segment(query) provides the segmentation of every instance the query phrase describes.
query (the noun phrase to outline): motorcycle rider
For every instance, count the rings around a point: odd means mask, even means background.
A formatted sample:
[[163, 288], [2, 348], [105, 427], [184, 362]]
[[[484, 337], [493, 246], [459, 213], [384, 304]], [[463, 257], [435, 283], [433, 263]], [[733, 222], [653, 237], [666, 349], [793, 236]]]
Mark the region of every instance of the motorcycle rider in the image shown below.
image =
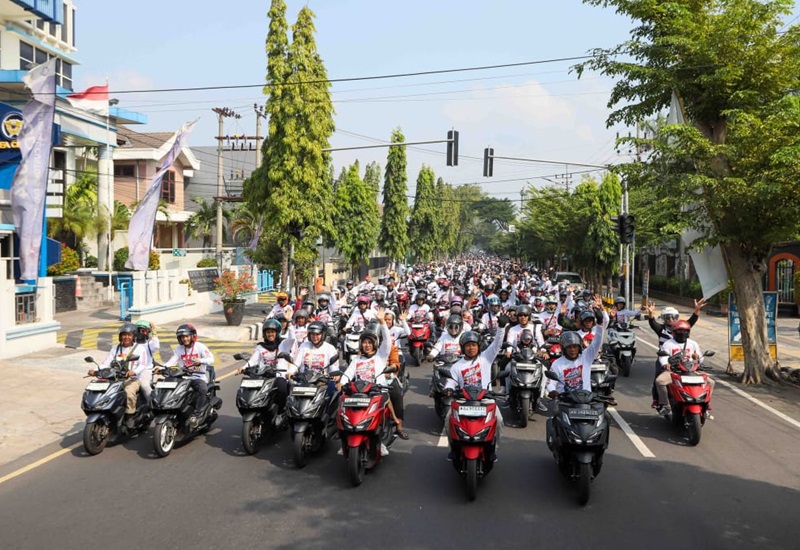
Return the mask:
[[277, 357], [280, 353], [289, 353], [293, 346], [291, 339], [284, 339], [280, 337], [281, 326], [280, 322], [274, 319], [269, 319], [263, 324], [262, 333], [263, 341], [257, 344], [251, 356], [245, 365], [237, 369], [236, 373], [240, 374], [248, 367], [274, 367], [276, 371], [275, 386], [277, 390], [276, 395], [276, 403], [279, 408], [279, 412], [283, 412], [288, 394], [288, 383], [285, 374], [288, 370], [288, 365], [285, 360]]
[[334, 315], [336, 306], [332, 303], [328, 294], [322, 293], [317, 298], [317, 304], [318, 306], [314, 311], [312, 315], [314, 319], [324, 323], [328, 323]]
[[[380, 309], [378, 319], [379, 324], [378, 333], [369, 328], [362, 332], [359, 339], [359, 354], [352, 357], [349, 366], [340, 378], [338, 388], [352, 380], [359, 379], [367, 380], [379, 386], [387, 388], [388, 393], [392, 393], [392, 386], [383, 371], [386, 367], [391, 350], [391, 337], [385, 323], [385, 310]], [[392, 401], [387, 393], [385, 401], [398, 427], [398, 432], [402, 432], [406, 435], [403, 439], [409, 438], [402, 429], [402, 420], [398, 418]], [[382, 444], [381, 451], [382, 456], [388, 455], [388, 450]], [[402, 407], [402, 391], [400, 391], [399, 402]], [[395, 386], [395, 390], [400, 389]]]
[[294, 314], [294, 324], [291, 330], [292, 335], [295, 342], [295, 346], [299, 346], [306, 340], [308, 327], [309, 315], [306, 309], [299, 309]]
[[[508, 319], [504, 314], [500, 319], [493, 342], [480, 354], [480, 335], [473, 331], [467, 331], [460, 338], [460, 350], [463, 357], [451, 366], [451, 377], [446, 380], [445, 389], [451, 392], [466, 385], [477, 385], [490, 391], [492, 382], [492, 364], [499, 353], [503, 343], [503, 337]], [[498, 447], [503, 425], [503, 419], [499, 407], [496, 409], [497, 419], [497, 431], [494, 460], [497, 460], [496, 453]], [[446, 433], [450, 434], [450, 424], [451, 410], [449, 410], [445, 419]], [[452, 446], [452, 440], [450, 444], [451, 451], [448, 457], [449, 461], [453, 459]]]
[[376, 311], [370, 308], [371, 299], [367, 295], [358, 296], [357, 303], [357, 309], [353, 311], [345, 326], [346, 331], [354, 326], [365, 327], [370, 320], [376, 318]]
[[[110, 368], [113, 361], [129, 361], [127, 365], [128, 369], [125, 373], [126, 378], [124, 385], [126, 396], [125, 424], [127, 428], [134, 428], [133, 415], [136, 411], [137, 394], [141, 387], [140, 376], [147, 371], [152, 371], [152, 357], [146, 345], [139, 344], [134, 341], [138, 329], [133, 323], [125, 322], [118, 331], [118, 344], [110, 350], [105, 360], [100, 364], [99, 369]], [[94, 377], [98, 371], [94, 369], [90, 369], [87, 374]], [[138, 356], [138, 360], [128, 360], [133, 356]]]
[[[527, 330], [532, 331], [537, 345], [540, 347], [544, 345], [544, 338], [541, 329], [541, 324], [537, 323], [535, 324], [531, 323], [531, 315], [532, 311], [530, 305], [522, 305], [517, 308], [517, 318], [518, 324], [510, 329], [506, 336], [506, 342], [510, 343], [514, 347], [518, 346], [520, 335], [523, 331]], [[506, 358], [511, 358], [511, 349], [506, 352]]]
[[198, 337], [196, 328], [190, 324], [181, 324], [176, 331], [176, 338], [179, 344], [175, 349], [171, 358], [166, 362], [165, 367], [178, 365], [192, 372], [190, 386], [197, 394], [194, 411], [189, 420], [189, 425], [193, 428], [197, 427], [199, 419], [208, 403], [208, 384], [209, 380], [208, 373], [213, 367], [214, 357], [211, 351], [203, 344], [197, 341]]
[[[689, 338], [691, 327], [688, 321], [679, 320], [671, 326], [672, 338], [661, 344], [660, 351], [665, 351], [670, 355], [657, 357], [662, 371], [656, 378], [655, 382], [658, 396], [658, 406], [657, 410], [660, 415], [669, 414], [670, 410], [667, 388], [672, 382], [669, 361], [669, 357], [679, 354], [690, 360], [698, 361], [702, 364], [703, 357], [699, 344], [695, 341]], [[709, 388], [709, 397], [713, 392], [715, 382], [711, 377], [707, 377]], [[710, 415], [710, 405], [707, 410]]]
[[142, 371], [138, 377], [140, 384], [140, 389], [146, 400], [149, 400], [152, 390], [152, 369], [157, 356], [156, 353], [160, 351], [160, 342], [155, 333], [155, 326], [148, 321], [141, 320], [136, 323], [137, 330], [136, 337], [136, 342], [147, 346], [147, 349], [151, 358], [150, 366]]
[[487, 301], [488, 307], [488, 311], [482, 315], [479, 330], [496, 331], [498, 324], [498, 317], [501, 313], [502, 304], [499, 297], [494, 295], [489, 297]]
[[548, 296], [545, 300], [545, 312], [540, 315], [540, 318], [542, 322], [541, 330], [545, 338], [555, 335], [560, 334], [563, 330], [562, 326], [558, 323], [558, 300], [552, 296]]
[[614, 325], [622, 323], [627, 323], [632, 319], [641, 319], [642, 310], [631, 310], [625, 309], [626, 305], [626, 299], [622, 296], [617, 296], [614, 301], [614, 305], [611, 310], [610, 314], [611, 322]]
[[289, 295], [285, 292], [278, 292], [276, 295], [276, 303], [273, 308], [267, 316], [267, 319], [276, 318], [281, 312], [287, 319], [292, 317], [293, 309], [289, 302]]
[[304, 372], [308, 370], [317, 371], [323, 371], [334, 380], [329, 383], [328, 395], [332, 395], [335, 388], [334, 382], [338, 377], [340, 371], [337, 364], [331, 364], [331, 360], [338, 356], [338, 351], [333, 345], [323, 340], [326, 329], [325, 323], [315, 321], [309, 324], [307, 332], [307, 339], [294, 353], [292, 362], [286, 375], [289, 379], [297, 372]]
[[454, 314], [449, 316], [446, 322], [446, 329], [425, 358], [426, 361], [430, 361], [437, 356], [442, 353], [446, 355], [452, 355], [457, 354], [460, 348], [460, 338], [464, 331], [464, 323], [462, 317]]

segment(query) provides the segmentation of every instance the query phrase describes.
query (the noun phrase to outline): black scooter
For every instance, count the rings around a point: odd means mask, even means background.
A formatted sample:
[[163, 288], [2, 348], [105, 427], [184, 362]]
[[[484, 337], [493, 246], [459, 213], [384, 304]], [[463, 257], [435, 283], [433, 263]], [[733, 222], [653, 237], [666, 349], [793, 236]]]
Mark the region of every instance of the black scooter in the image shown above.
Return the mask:
[[90, 455], [96, 455], [102, 452], [108, 443], [114, 444], [147, 430], [153, 418], [149, 407], [142, 394], [138, 393], [135, 413], [132, 417], [134, 428], [128, 428], [124, 421], [127, 399], [124, 384], [127, 379], [128, 364], [140, 358], [134, 355], [123, 361], [112, 361], [110, 368], [101, 369], [90, 355], [83, 359], [88, 363], [93, 363], [98, 366], [94, 380], [87, 385], [82, 398], [81, 407], [87, 416], [83, 436], [83, 443], [86, 450]]
[[[277, 402], [277, 393], [278, 369], [274, 366], [259, 366], [246, 366], [243, 371], [244, 377], [241, 382], [236, 397], [236, 405], [242, 417], [242, 442], [245, 452], [251, 455], [257, 453], [262, 443], [272, 438], [285, 424], [285, 411], [281, 410]], [[233, 356], [236, 360], [248, 361], [251, 354], [238, 353]]]
[[176, 444], [181, 444], [191, 440], [194, 436], [207, 432], [218, 416], [218, 411], [222, 405], [222, 400], [215, 395], [220, 386], [216, 382], [214, 368], [209, 368], [208, 403], [198, 418], [196, 427], [192, 427], [189, 421], [194, 411], [194, 405], [197, 399], [197, 392], [190, 387], [193, 372], [185, 368], [177, 366], [173, 367], [160, 366], [160, 372], [165, 378], [155, 382], [150, 402], [150, 407], [155, 415], [154, 450], [159, 457], [165, 457], [169, 455]]
[[451, 366], [461, 358], [459, 355], [439, 355], [434, 360], [433, 373], [430, 385], [430, 395], [434, 400], [435, 412], [443, 422], [450, 408], [453, 398], [450, 392], [445, 391], [445, 387], [448, 379], [452, 379], [451, 372]]
[[[574, 390], [559, 394], [554, 416], [547, 421], [547, 445], [552, 452], [560, 471], [566, 478], [578, 482], [578, 503], [584, 506], [589, 500], [591, 482], [600, 472], [603, 462], [603, 455], [608, 446], [610, 417], [606, 407], [616, 402], [612, 399], [586, 390]], [[544, 375], [549, 379], [558, 380], [557, 374], [547, 370]]]
[[528, 421], [535, 414], [537, 403], [541, 396], [541, 390], [544, 373], [549, 367], [549, 363], [538, 357], [535, 350], [529, 347], [524, 347], [512, 356], [510, 365], [509, 390], [509, 402], [512, 409], [516, 411], [522, 428], [527, 427]]
[[[293, 375], [291, 389], [287, 398], [286, 414], [293, 443], [295, 465], [302, 469], [307, 463], [308, 455], [319, 452], [325, 444], [336, 432], [335, 421], [339, 398], [339, 392], [327, 397], [328, 384], [331, 379], [323, 372], [306, 372]], [[291, 362], [291, 358], [286, 354], [279, 354], [279, 357]], [[333, 357], [329, 366], [338, 362], [338, 357]]]

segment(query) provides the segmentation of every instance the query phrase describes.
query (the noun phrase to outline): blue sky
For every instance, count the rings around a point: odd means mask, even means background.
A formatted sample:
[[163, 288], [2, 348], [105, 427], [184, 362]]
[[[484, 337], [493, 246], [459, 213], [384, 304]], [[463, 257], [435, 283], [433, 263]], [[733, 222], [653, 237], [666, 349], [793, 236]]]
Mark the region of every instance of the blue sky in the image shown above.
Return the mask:
[[[423, 162], [451, 184], [477, 183], [495, 197], [519, 199], [520, 190], [529, 185], [542, 186], [565, 172], [578, 172], [586, 168], [496, 160], [493, 179], [482, 178], [482, 149], [491, 144], [496, 155], [596, 164], [625, 160], [628, 155], [614, 152], [615, 132], [628, 133], [628, 128], [605, 128], [610, 80], [593, 73], [579, 79], [568, 70], [574, 62], [559, 62], [509, 68], [336, 84], [332, 87], [337, 131], [331, 146], [347, 147], [388, 141], [393, 128], [401, 127], [408, 141], [443, 140], [451, 127], [460, 132], [460, 166], [445, 167], [445, 144], [419, 146], [407, 150], [410, 192]], [[225, 134], [256, 134], [253, 104], [265, 102], [259, 86], [235, 90], [157, 93], [115, 93], [120, 91], [263, 84], [266, 64], [264, 48], [270, 0], [235, 0], [228, 2], [204, 0], [141, 0], [111, 5], [107, 0], [78, 0], [77, 60], [82, 64], [73, 71], [76, 90], [102, 83], [108, 75], [112, 96], [119, 98], [121, 107], [147, 114], [149, 122], [138, 131], [175, 131], [184, 120], [200, 119], [190, 139], [191, 146], [216, 145], [217, 122], [212, 107], [228, 107], [241, 114], [241, 120], [226, 119]], [[592, 48], [612, 46], [626, 40], [632, 24], [610, 10], [583, 5], [579, 0], [402, 0], [313, 0], [306, 2], [288, 0], [287, 19], [290, 27], [306, 3], [316, 14], [317, 44], [330, 78], [359, 77], [545, 60], [584, 55]], [[385, 149], [334, 152], [336, 172], [358, 158], [362, 165], [374, 160], [385, 166]], [[571, 181], [576, 184], [582, 175], [574, 173]]]

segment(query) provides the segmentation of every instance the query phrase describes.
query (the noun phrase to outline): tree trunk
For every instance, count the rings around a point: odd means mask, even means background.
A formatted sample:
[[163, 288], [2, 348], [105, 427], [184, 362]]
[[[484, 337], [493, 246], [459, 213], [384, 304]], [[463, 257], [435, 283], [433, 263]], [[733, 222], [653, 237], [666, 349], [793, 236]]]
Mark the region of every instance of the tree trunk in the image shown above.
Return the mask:
[[765, 375], [776, 380], [780, 379], [776, 363], [771, 359], [768, 346], [765, 307], [762, 291], [762, 278], [763, 264], [754, 261], [741, 247], [734, 243], [724, 247], [730, 273], [732, 277], [740, 324], [744, 357], [744, 367], [743, 384], [763, 384]]
[[287, 237], [282, 248], [281, 253], [281, 291], [286, 293], [291, 294], [291, 289], [288, 288], [289, 266], [289, 262], [288, 247], [289, 245]]

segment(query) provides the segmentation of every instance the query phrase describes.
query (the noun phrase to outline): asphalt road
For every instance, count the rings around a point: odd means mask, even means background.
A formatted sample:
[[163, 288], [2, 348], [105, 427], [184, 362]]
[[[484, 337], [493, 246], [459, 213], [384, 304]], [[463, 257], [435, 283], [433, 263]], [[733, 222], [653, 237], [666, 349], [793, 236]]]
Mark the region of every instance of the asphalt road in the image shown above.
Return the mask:
[[[358, 489], [350, 487], [344, 461], [332, 444], [300, 471], [293, 465], [291, 444], [286, 432], [254, 456], [243, 455], [239, 434], [241, 423], [234, 401], [238, 378], [222, 379], [223, 410], [213, 430], [159, 460], [153, 455], [151, 433], [91, 457], [79, 446], [60, 457], [0, 485], [0, 547], [4, 550], [56, 548], [62, 550], [156, 548], [162, 549], [261, 548], [527, 548], [543, 545], [565, 549], [578, 548], [798, 548], [796, 514], [800, 506], [800, 429], [718, 383], [713, 405], [715, 419], [706, 424], [699, 447], [689, 447], [683, 437], [649, 408], [654, 350], [642, 343], [632, 376], [617, 383], [618, 412], [653, 457], [646, 457], [615, 424], [601, 475], [594, 481], [589, 505], [579, 508], [575, 486], [562, 479], [544, 441], [545, 418], [540, 416], [525, 429], [506, 428], [495, 470], [480, 482], [477, 501], [469, 503], [464, 482], [446, 460], [447, 447], [438, 446], [440, 427], [427, 394], [429, 367], [412, 368], [412, 387], [406, 398], [406, 424], [412, 439], [396, 441], [389, 455]], [[219, 377], [232, 371], [233, 364], [217, 370]], [[79, 442], [73, 437], [60, 446], [67, 447]], [[60, 448], [42, 449], [41, 457]]]

